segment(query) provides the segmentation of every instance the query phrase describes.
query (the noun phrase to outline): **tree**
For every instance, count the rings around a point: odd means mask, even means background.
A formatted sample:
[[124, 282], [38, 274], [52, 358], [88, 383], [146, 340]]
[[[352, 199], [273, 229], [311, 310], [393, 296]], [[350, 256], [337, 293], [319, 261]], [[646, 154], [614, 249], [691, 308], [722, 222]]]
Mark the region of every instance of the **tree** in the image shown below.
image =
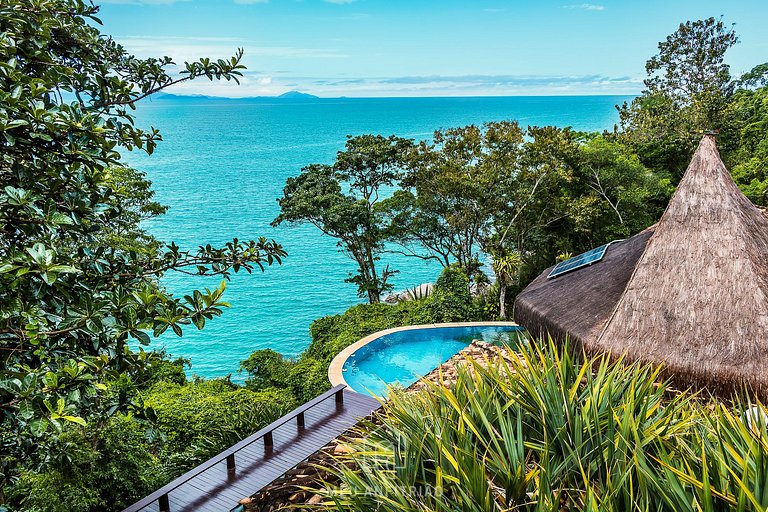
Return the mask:
[[480, 254], [484, 247], [484, 235], [492, 218], [503, 206], [508, 193], [508, 187], [516, 172], [524, 135], [517, 122], [491, 122], [481, 126], [472, 125], [434, 132], [433, 143], [421, 142], [413, 151], [401, 184], [404, 190], [396, 193], [381, 206], [389, 222], [387, 232], [391, 239], [402, 247], [405, 254], [439, 261], [445, 269], [454, 263], [472, 279], [479, 273]]
[[111, 206], [119, 210], [121, 214], [110, 221], [103, 231], [103, 238], [98, 240], [95, 248], [100, 246], [109, 247], [126, 252], [142, 252], [147, 251], [152, 255], [161, 249], [162, 243], [141, 227], [143, 222], [162, 215], [166, 213], [167, 207], [154, 200], [154, 193], [152, 185], [143, 172], [128, 167], [116, 166], [111, 168], [105, 176], [106, 183], [113, 192], [109, 201]]
[[522, 256], [517, 252], [510, 252], [506, 253], [498, 253], [493, 256], [493, 269], [496, 275], [500, 290], [499, 303], [499, 315], [502, 319], [506, 319], [506, 304], [507, 288], [514, 280], [519, 279], [519, 275], [522, 264]]
[[[499, 256], [513, 253], [520, 255], [521, 261], [517, 269], [517, 284], [525, 284], [526, 278], [549, 266], [557, 234], [570, 215], [569, 209], [572, 199], [567, 194], [567, 185], [572, 176], [572, 168], [577, 154], [576, 135], [572, 130], [550, 127], [529, 127], [526, 132], [526, 141], [521, 147], [516, 166], [504, 183], [502, 201], [494, 208], [492, 217], [483, 234], [483, 247], [488, 254]], [[507, 293], [500, 284], [505, 283], [509, 286], [513, 283], [497, 273], [496, 278], [500, 285], [500, 301], [505, 300]]]
[[748, 72], [742, 75], [738, 81], [738, 86], [747, 89], [751, 89], [761, 87], [768, 85], [768, 62], [757, 65]]
[[457, 261], [455, 248], [459, 245], [456, 240], [455, 232], [447, 220], [449, 209], [435, 194], [424, 193], [416, 195], [412, 190], [398, 190], [380, 204], [379, 210], [386, 222], [385, 237], [399, 248], [390, 248], [389, 251], [429, 261], [435, 261], [445, 268]]
[[173, 271], [229, 277], [231, 272], [249, 271], [280, 261], [285, 253], [277, 243], [263, 239], [247, 242], [235, 239], [220, 249], [208, 245], [185, 251], [175, 245], [138, 248], [143, 235], [138, 223], [143, 217], [163, 212], [152, 200], [149, 186], [141, 174], [124, 168], [119, 150], [141, 150], [151, 154], [161, 137], [158, 131], [138, 129], [130, 112], [139, 100], [179, 82], [201, 78], [235, 80], [240, 77], [242, 50], [228, 60], [187, 62], [178, 76], [170, 75], [171, 58], [137, 59], [99, 31], [98, 8], [79, 0], [22, 0], [0, 3], [0, 245], [0, 408], [2, 415], [0, 434], [4, 455], [13, 453], [30, 462], [67, 423], [85, 424], [87, 419], [107, 416], [127, 407], [122, 394], [107, 392], [111, 382], [137, 371], [150, 359], [145, 352], [130, 349], [129, 338], [144, 344], [169, 329], [178, 335], [190, 323], [199, 329], [228, 306], [222, 299], [224, 283], [217, 289], [193, 292], [179, 299], [157, 284], [163, 274]]
[[627, 147], [601, 136], [591, 137], [579, 144], [578, 159], [575, 166], [574, 180], [569, 183], [574, 195], [582, 197], [581, 204], [586, 207], [580, 214], [574, 215], [573, 230], [590, 247], [615, 239], [628, 237], [646, 228], [659, 218], [672, 192], [669, 175], [653, 172], [644, 166], [636, 155]]
[[703, 131], [718, 129], [727, 135], [731, 128], [730, 114], [727, 108], [734, 89], [728, 66], [724, 61], [726, 51], [738, 42], [735, 32], [726, 26], [722, 19], [709, 18], [680, 24], [678, 30], [658, 44], [659, 52], [646, 63], [647, 78], [643, 81], [646, 87], [641, 96], [618, 108], [625, 137], [637, 151], [645, 164], [657, 170], [673, 172], [678, 178], [682, 175]]
[[310, 223], [327, 235], [337, 239], [337, 247], [357, 263], [357, 273], [349, 276], [346, 281], [357, 285], [359, 297], [368, 297], [370, 304], [379, 302], [382, 293], [392, 289], [389, 279], [395, 272], [387, 265], [382, 269], [378, 266], [384, 247], [385, 237], [378, 205], [383, 188], [393, 186], [398, 178], [403, 160], [411, 145], [411, 141], [393, 136], [386, 138], [379, 135], [364, 135], [353, 137], [348, 137], [344, 151], [339, 152], [334, 165], [313, 164], [303, 168], [300, 175], [288, 179], [282, 197], [278, 200], [281, 210], [280, 214], [273, 222], [274, 226], [284, 222], [297, 223]]
[[644, 82], [649, 93], [669, 96], [686, 105], [702, 99], [720, 101], [729, 95], [733, 89], [729, 67], [724, 60], [725, 52], [738, 42], [737, 34], [725, 25], [722, 20], [711, 17], [704, 20], [689, 21], [681, 23], [677, 31], [658, 44], [659, 53], [646, 62], [646, 70], [649, 76]]
[[747, 89], [740, 89], [734, 94], [733, 110], [738, 120], [737, 147], [725, 156], [726, 160], [736, 182], [748, 198], [756, 204], [764, 207], [768, 205], [768, 85], [753, 90]]

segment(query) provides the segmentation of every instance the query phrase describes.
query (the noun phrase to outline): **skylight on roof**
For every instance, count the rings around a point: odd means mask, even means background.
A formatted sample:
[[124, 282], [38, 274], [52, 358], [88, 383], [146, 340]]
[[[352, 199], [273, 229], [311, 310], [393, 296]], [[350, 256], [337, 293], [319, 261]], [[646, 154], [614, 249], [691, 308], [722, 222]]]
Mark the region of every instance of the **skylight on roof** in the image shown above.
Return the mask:
[[607, 250], [608, 246], [615, 242], [611, 242], [559, 263], [554, 267], [547, 277], [549, 278], [553, 278], [561, 275], [593, 264], [602, 260]]

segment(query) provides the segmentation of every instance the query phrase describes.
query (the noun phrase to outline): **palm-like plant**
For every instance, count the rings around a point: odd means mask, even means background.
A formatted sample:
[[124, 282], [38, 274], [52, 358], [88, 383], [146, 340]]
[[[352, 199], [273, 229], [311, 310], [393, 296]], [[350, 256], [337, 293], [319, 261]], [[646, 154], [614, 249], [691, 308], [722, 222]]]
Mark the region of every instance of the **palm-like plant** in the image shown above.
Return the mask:
[[515, 251], [510, 252], [506, 251], [498, 251], [493, 256], [493, 269], [496, 275], [500, 288], [500, 316], [502, 319], [506, 318], [506, 295], [508, 286], [512, 284], [517, 279], [522, 263], [522, 257], [519, 252]]
[[342, 484], [319, 491], [327, 499], [320, 507], [364, 511], [451, 511], [564, 510], [653, 511], [765, 510], [768, 505], [768, 438], [762, 405], [756, 421], [744, 422], [741, 414], [724, 405], [689, 393], [669, 394], [659, 382], [659, 368], [611, 362], [605, 357], [578, 358], [550, 343], [541, 348], [532, 345], [522, 346], [519, 360], [494, 362], [487, 368], [471, 361], [459, 374], [454, 388], [433, 385], [419, 393], [394, 392], [384, 406], [380, 424], [367, 424], [335, 470]]

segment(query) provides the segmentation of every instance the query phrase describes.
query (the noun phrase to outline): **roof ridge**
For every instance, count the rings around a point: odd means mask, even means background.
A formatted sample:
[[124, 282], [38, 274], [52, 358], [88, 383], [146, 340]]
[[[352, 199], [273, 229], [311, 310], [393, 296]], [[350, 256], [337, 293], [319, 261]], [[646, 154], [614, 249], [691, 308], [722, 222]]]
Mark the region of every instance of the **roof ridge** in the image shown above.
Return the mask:
[[[616, 336], [640, 336], [656, 321], [673, 331], [687, 328], [698, 330], [697, 323], [705, 307], [724, 308], [720, 312], [736, 317], [735, 310], [724, 291], [711, 288], [715, 273], [724, 271], [733, 277], [731, 287], [741, 282], [754, 282], [757, 288], [742, 296], [742, 304], [762, 315], [768, 313], [768, 271], [760, 268], [761, 256], [768, 253], [768, 219], [741, 192], [723, 163], [712, 136], [705, 136], [700, 143], [685, 174], [663, 214], [657, 228], [646, 244], [621, 294], [594, 341], [599, 346], [616, 346]], [[673, 269], [679, 262], [679, 272], [694, 272], [683, 277], [691, 293], [689, 302], [683, 301], [686, 291], [669, 292], [675, 284], [657, 271], [671, 261]], [[689, 252], [680, 257], [681, 246], [675, 246], [675, 236], [679, 230], [689, 237]], [[658, 298], [659, 309], [648, 301], [654, 287], [667, 291], [666, 295]], [[616, 322], [623, 313], [627, 325], [619, 326]], [[644, 313], [652, 316], [646, 321], [641, 320]]]

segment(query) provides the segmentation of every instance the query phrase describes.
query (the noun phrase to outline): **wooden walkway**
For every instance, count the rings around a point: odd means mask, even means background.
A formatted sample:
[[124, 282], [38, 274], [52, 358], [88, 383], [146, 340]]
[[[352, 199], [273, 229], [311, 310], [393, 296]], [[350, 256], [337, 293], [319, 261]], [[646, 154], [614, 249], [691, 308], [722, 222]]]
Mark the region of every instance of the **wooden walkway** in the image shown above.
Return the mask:
[[344, 385], [340, 385], [300, 407], [222, 453], [197, 467], [150, 495], [124, 510], [124, 512], [154, 512], [229, 511], [237, 508], [240, 500], [255, 493], [306, 459], [315, 452], [357, 423], [359, 419], [379, 408], [379, 403], [370, 396], [347, 391]]

